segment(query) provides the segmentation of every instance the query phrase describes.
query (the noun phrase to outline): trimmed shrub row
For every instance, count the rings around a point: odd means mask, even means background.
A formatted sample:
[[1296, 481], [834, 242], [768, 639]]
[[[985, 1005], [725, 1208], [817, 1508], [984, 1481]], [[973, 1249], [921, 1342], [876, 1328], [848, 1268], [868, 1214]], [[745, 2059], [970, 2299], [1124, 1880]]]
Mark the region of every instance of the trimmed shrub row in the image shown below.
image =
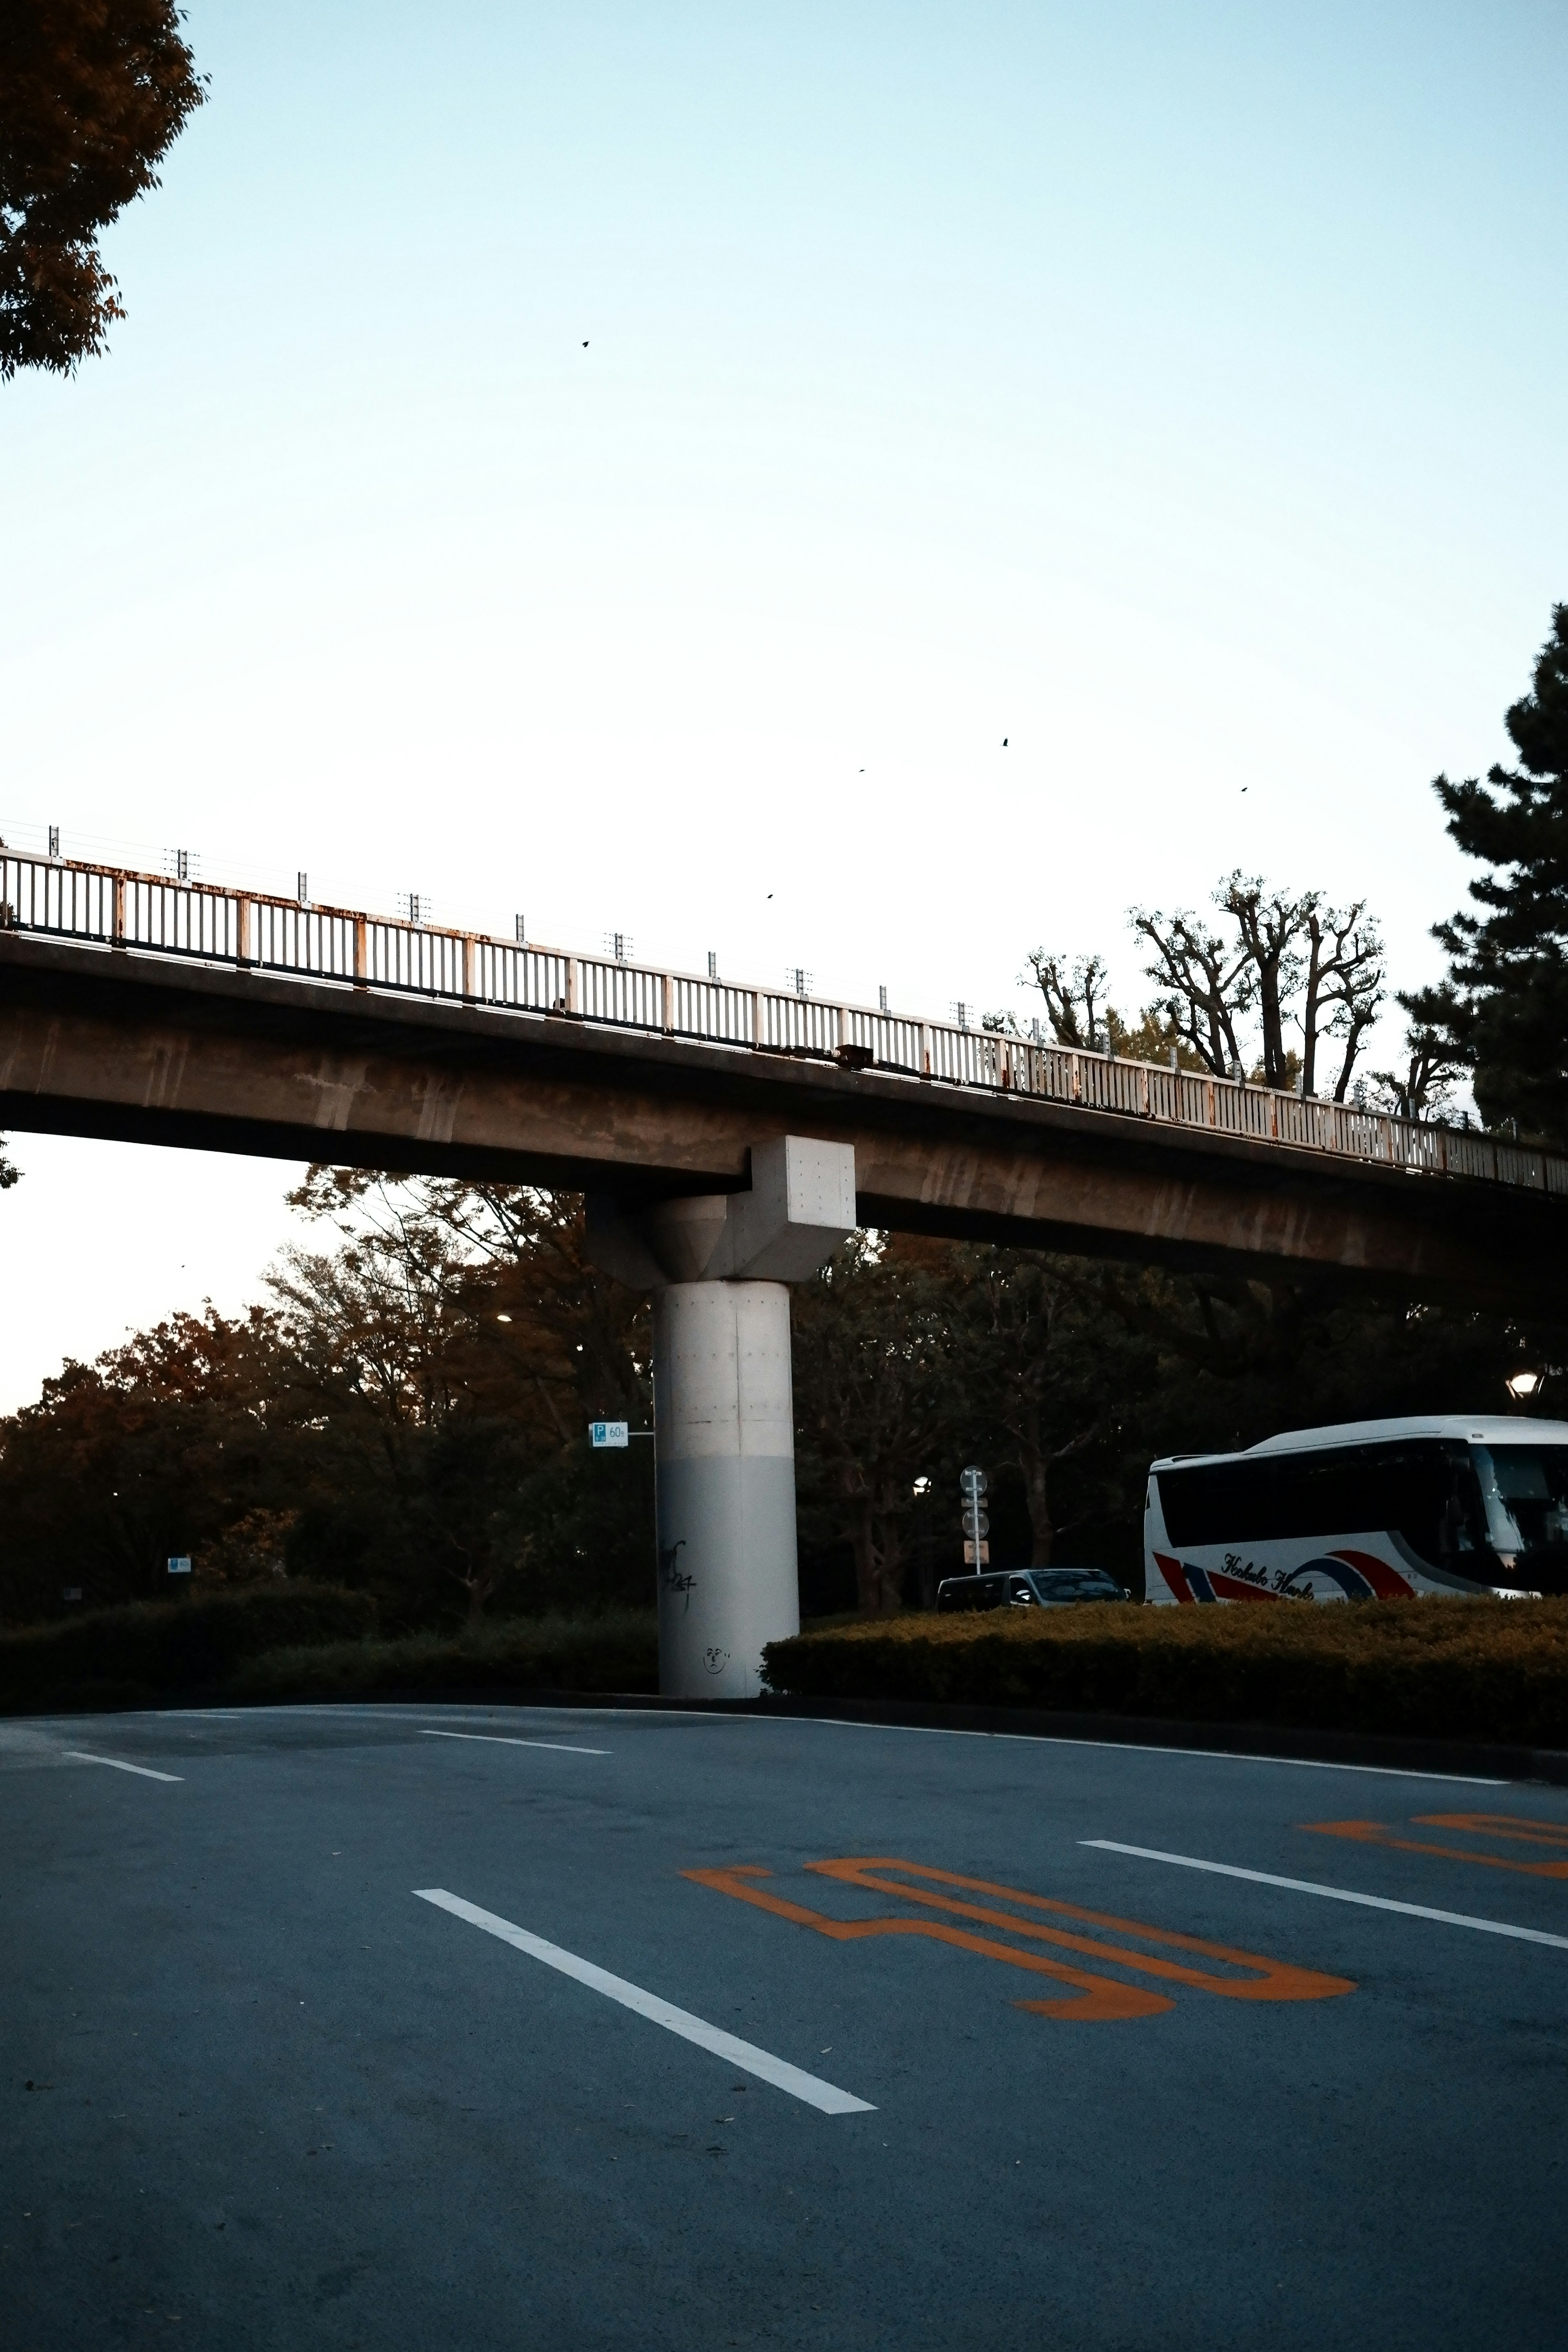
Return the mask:
[[0, 1711], [47, 1710], [74, 1706], [135, 1705], [156, 1696], [218, 1685], [246, 1660], [286, 1645], [361, 1639], [374, 1632], [376, 1610], [369, 1598], [337, 1587], [280, 1580], [163, 1602], [133, 1603], [90, 1612], [44, 1626], [0, 1633]]
[[801, 1697], [951, 1702], [1482, 1740], [1568, 1748], [1568, 1601], [1432, 1601], [1163, 1610], [1106, 1607], [969, 1616], [911, 1615], [812, 1632], [766, 1647], [763, 1673], [774, 1692]]
[[500, 1621], [458, 1635], [428, 1633], [387, 1640], [374, 1639], [375, 1608], [365, 1597], [338, 1588], [291, 1582], [171, 1603], [133, 1604], [0, 1637], [0, 1712], [37, 1712], [140, 1705], [196, 1690], [236, 1700], [274, 1701], [505, 1687], [642, 1693], [658, 1688], [657, 1617], [652, 1612], [616, 1611], [598, 1617]]
[[244, 1664], [228, 1686], [228, 1696], [246, 1700], [322, 1699], [502, 1688], [644, 1693], [658, 1689], [658, 1619], [653, 1612], [622, 1611], [585, 1620], [564, 1617], [501, 1621], [457, 1636], [429, 1634], [274, 1650]]

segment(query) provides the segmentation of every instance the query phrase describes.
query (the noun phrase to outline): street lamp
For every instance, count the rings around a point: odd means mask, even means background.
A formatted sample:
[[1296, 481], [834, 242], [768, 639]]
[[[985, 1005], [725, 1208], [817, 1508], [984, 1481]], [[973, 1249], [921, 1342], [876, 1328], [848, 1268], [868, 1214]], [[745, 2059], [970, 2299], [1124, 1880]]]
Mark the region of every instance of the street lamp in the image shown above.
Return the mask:
[[1544, 1384], [1545, 1373], [1528, 1369], [1520, 1370], [1507, 1380], [1506, 1386], [1510, 1396], [1517, 1402], [1522, 1402], [1536, 1395]]

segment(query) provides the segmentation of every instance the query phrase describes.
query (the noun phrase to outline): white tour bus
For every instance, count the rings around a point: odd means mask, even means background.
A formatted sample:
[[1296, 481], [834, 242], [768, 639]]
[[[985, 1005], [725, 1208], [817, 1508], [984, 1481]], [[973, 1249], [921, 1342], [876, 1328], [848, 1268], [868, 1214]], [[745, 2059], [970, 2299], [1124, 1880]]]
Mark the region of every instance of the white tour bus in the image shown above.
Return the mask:
[[1339, 1600], [1441, 1594], [1534, 1596], [1568, 1591], [1568, 1423], [1518, 1417], [1441, 1417], [1357, 1423], [1281, 1433], [1239, 1454], [1173, 1457], [1152, 1465], [1144, 1510], [1145, 1598], [1159, 1604], [1286, 1599]]

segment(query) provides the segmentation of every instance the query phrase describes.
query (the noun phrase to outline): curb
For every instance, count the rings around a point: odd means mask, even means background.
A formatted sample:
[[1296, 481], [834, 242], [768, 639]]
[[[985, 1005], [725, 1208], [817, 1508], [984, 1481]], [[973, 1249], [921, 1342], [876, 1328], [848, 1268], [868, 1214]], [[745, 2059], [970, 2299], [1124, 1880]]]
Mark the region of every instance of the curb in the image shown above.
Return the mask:
[[[1568, 1750], [1325, 1730], [1248, 1722], [1226, 1723], [1015, 1707], [765, 1696], [755, 1700], [675, 1699], [647, 1694], [502, 1686], [428, 1689], [395, 1688], [329, 1699], [236, 1701], [217, 1698], [216, 1703], [263, 1711], [269, 1706], [340, 1707], [363, 1706], [598, 1708], [835, 1722], [1083, 1744], [1356, 1766], [1363, 1769], [1568, 1786]], [[173, 1705], [212, 1706], [217, 1695], [192, 1696]], [[166, 1698], [160, 1711], [174, 1711]]]
[[785, 1698], [757, 1701], [751, 1711], [1077, 1743], [1237, 1755], [1386, 1769], [1538, 1781], [1568, 1787], [1568, 1751], [1395, 1735], [1360, 1734], [1257, 1723], [1222, 1723], [1017, 1707], [879, 1702], [846, 1703]]

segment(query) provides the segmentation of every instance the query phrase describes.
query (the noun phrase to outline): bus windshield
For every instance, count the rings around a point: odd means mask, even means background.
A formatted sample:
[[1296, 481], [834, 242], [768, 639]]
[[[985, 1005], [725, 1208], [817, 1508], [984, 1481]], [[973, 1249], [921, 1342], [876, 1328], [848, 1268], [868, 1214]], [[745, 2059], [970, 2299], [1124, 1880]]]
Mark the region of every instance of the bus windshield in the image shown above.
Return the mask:
[[1469, 1450], [1480, 1488], [1490, 1546], [1504, 1558], [1568, 1545], [1568, 1445], [1513, 1444], [1472, 1445]]

